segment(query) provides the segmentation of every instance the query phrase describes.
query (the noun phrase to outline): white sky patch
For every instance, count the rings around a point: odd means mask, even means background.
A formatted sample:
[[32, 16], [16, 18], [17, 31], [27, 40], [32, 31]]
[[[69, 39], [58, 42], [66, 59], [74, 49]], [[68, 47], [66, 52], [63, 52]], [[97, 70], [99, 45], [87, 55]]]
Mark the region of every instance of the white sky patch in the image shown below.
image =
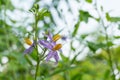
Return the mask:
[[73, 0], [69, 0], [69, 4], [72, 11], [72, 16], [73, 14], [74, 18], [78, 16], [79, 15], [78, 8], [79, 10], [81, 6], [80, 5], [77, 1]]
[[62, 47], [63, 55], [67, 56], [71, 53], [69, 53], [70, 49], [69, 45], [70, 47], [70, 41], [68, 39], [67, 41]]
[[104, 10], [108, 12], [108, 11], [112, 11], [110, 12], [111, 14], [111, 16], [120, 16], [120, 0], [97, 0], [100, 5], [102, 5]]
[[88, 34], [96, 31], [98, 27], [99, 28], [98, 24], [99, 26], [98, 22], [93, 19], [89, 18], [87, 25], [85, 22], [81, 22], [80, 27], [79, 31], [78, 29], [78, 34]]

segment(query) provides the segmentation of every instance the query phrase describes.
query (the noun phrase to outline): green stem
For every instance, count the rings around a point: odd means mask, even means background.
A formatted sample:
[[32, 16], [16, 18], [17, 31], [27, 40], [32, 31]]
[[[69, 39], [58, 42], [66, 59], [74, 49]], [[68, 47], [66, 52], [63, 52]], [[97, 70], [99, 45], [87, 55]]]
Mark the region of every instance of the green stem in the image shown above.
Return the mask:
[[38, 22], [37, 17], [37, 12], [35, 15], [35, 28], [34, 26], [35, 32], [35, 38], [34, 36], [35, 47], [37, 55], [37, 63], [35, 76], [35, 80], [37, 79], [37, 74], [39, 67], [39, 61], [40, 63], [39, 59], [38, 46], [36, 45], [37, 43], [38, 31], [37, 32], [38, 27], [37, 26]]
[[[108, 34], [107, 34], [106, 27], [104, 26], [104, 24], [103, 24], [104, 30], [105, 30], [105, 35], [106, 35], [106, 43], [107, 43], [107, 53], [109, 58], [108, 63], [109, 62], [110, 67], [113, 73], [113, 80], [115, 80], [115, 74], [114, 75], [113, 62], [112, 62], [111, 52], [110, 52], [110, 49], [108, 44], [109, 41], [108, 40], [110, 39], [108, 38]], [[103, 22], [102, 22], [103, 23]]]
[[43, 52], [43, 55], [39, 56], [41, 57], [38, 57], [36, 69], [35, 80], [37, 80], [37, 74], [39, 69], [39, 65], [40, 61], [44, 59], [45, 58], [44, 55], [46, 51], [46, 48]]
[[109, 37], [107, 33], [106, 26], [105, 26], [102, 18], [97, 8], [97, 2], [95, 2], [95, 8], [99, 16], [103, 27], [105, 32], [105, 37], [107, 45], [107, 50], [108, 58], [109, 58], [108, 62], [113, 74], [112, 78], [114, 79], [112, 80], [115, 80], [115, 76], [113, 67], [113, 63], [111, 55], [110, 48], [108, 44], [109, 40]]
[[39, 65], [40, 61], [38, 60], [37, 59], [37, 63], [35, 76], [35, 80], [37, 80], [37, 75], [39, 67]]
[[38, 25], [37, 27], [38, 21], [38, 16], [36, 11], [35, 16], [35, 28], [34, 26], [35, 34], [34, 40], [35, 44], [35, 48], [37, 55], [37, 62], [35, 76], [35, 80], [37, 80], [37, 77], [39, 68], [39, 64], [42, 59], [44, 59], [44, 55], [46, 51], [46, 49], [42, 51], [44, 52], [42, 52], [43, 54], [39, 56], [38, 47], [36, 44], [37, 44], [38, 32]]

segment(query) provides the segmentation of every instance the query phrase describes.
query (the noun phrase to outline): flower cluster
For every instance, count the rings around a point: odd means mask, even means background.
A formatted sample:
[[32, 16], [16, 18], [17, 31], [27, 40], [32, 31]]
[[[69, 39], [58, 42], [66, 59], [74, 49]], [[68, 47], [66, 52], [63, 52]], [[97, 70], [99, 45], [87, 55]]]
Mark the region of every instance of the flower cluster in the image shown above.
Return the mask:
[[58, 44], [55, 42], [61, 38], [61, 36], [57, 34], [57, 35], [54, 36], [50, 33], [46, 34], [48, 35], [44, 35], [49, 39], [47, 40], [39, 40], [39, 43], [46, 48], [49, 49], [49, 52], [47, 56], [46, 61], [47, 61], [51, 60], [49, 59], [53, 57], [56, 61], [57, 62], [58, 62], [59, 56], [58, 57], [58, 52], [56, 51], [60, 50], [58, 51], [63, 51], [61, 50], [62, 44]]
[[49, 51], [46, 58], [46, 61], [48, 61], [52, 58], [54, 58], [56, 60], [56, 64], [57, 63], [59, 59], [58, 52], [57, 51], [63, 52], [62, 51], [61, 49], [62, 45], [62, 44], [56, 42], [61, 38], [63, 38], [58, 34], [57, 33], [54, 37], [50, 32], [48, 34], [44, 34], [45, 38], [46, 37], [48, 38], [44, 40], [38, 40], [37, 44], [33, 43], [35, 42], [32, 43], [29, 39], [25, 39], [25, 42], [29, 45], [31, 46], [23, 52], [26, 54], [27, 53], [31, 53], [34, 48], [34, 46], [38, 44], [43, 46], [43, 47], [48, 49]]

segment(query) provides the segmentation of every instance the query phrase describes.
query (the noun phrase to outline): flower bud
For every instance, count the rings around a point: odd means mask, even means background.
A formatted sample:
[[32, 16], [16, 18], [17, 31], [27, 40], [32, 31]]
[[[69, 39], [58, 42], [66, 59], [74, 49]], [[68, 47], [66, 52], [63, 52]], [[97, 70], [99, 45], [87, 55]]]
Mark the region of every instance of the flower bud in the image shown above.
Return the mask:
[[38, 4], [34, 4], [34, 7], [38, 10], [39, 9], [39, 5]]

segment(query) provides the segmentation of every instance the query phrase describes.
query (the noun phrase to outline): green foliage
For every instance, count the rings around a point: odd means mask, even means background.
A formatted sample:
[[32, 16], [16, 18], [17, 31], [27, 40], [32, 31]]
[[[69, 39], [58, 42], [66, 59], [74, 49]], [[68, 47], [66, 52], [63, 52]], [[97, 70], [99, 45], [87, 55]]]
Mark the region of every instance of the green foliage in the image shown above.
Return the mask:
[[92, 17], [89, 13], [89, 12], [81, 10], [79, 12], [79, 19], [77, 23], [76, 23], [74, 27], [75, 27], [73, 31], [72, 36], [75, 37], [75, 34], [76, 36], [78, 29], [79, 31], [80, 22], [82, 22], [83, 21], [87, 23], [89, 18]]
[[74, 36], [76, 35], [80, 25], [80, 21], [78, 21], [75, 25], [74, 32], [73, 30], [72, 37], [76, 37]]
[[81, 10], [79, 12], [80, 16], [79, 14], [80, 21], [83, 21], [87, 23], [89, 18], [92, 17], [89, 13], [89, 12]]
[[40, 10], [38, 14], [39, 20], [43, 20], [45, 16], [46, 17], [49, 17], [50, 16], [50, 12], [45, 8], [44, 8]]
[[110, 17], [109, 13], [106, 13], [106, 19], [111, 22], [119, 22], [120, 21], [120, 17]]
[[87, 41], [87, 44], [91, 51], [95, 52], [96, 51], [101, 48], [105, 48], [107, 46], [105, 44], [101, 43], [95, 43]]
[[114, 36], [114, 38], [119, 39], [120, 37], [120, 36]]
[[92, 0], [85, 0], [87, 1], [85, 2], [92, 3]]
[[120, 53], [119, 54], [120, 50], [120, 46], [117, 47], [112, 49], [113, 50], [110, 50], [114, 52], [113, 56], [114, 55], [113, 57], [115, 61], [120, 61], [120, 57], [119, 59]]
[[11, 0], [1, 0], [0, 3], [0, 7], [1, 5], [0, 10], [3, 8], [6, 9], [14, 10], [14, 6], [12, 5]]

